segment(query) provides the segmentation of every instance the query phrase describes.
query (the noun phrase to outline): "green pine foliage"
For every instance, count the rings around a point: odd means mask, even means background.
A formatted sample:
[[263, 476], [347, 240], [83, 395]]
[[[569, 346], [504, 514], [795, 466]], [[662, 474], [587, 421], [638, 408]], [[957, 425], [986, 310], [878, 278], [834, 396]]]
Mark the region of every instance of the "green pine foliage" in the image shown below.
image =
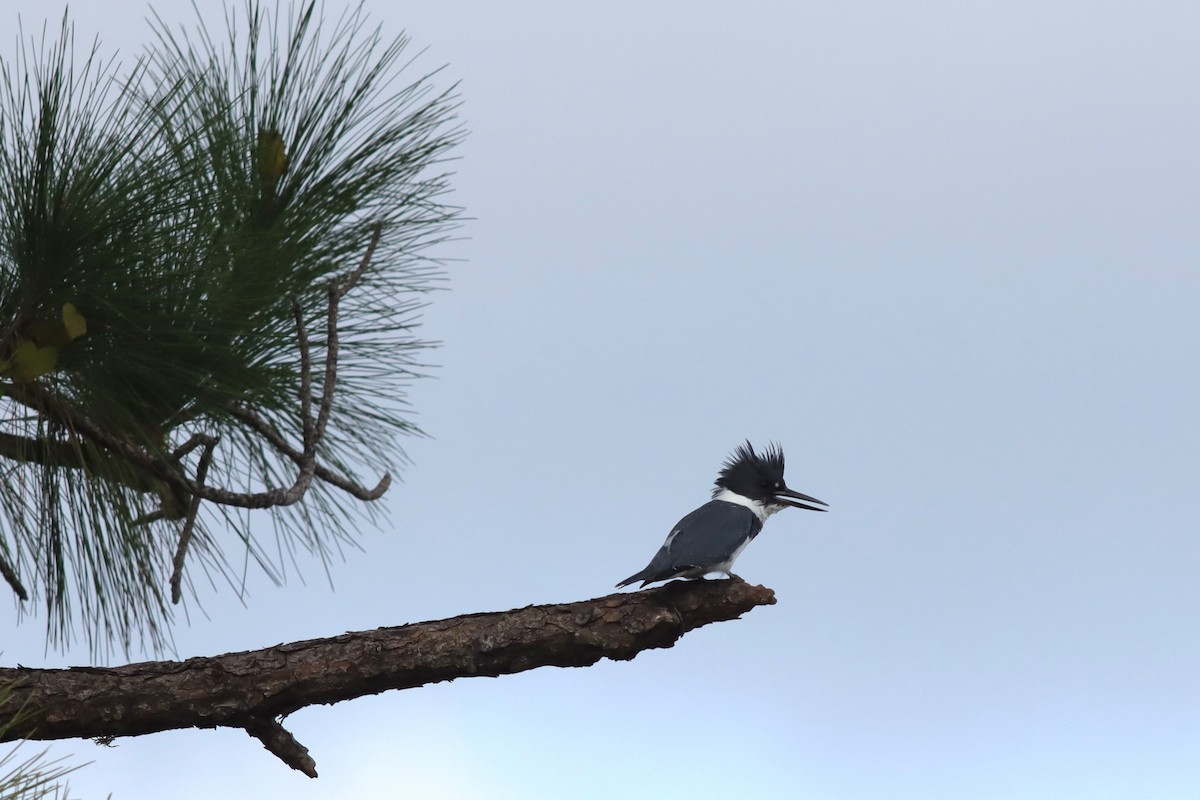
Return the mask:
[[18, 762], [16, 758], [20, 748], [14, 748], [0, 759], [0, 800], [66, 800], [69, 796], [69, 786], [61, 780], [78, 767], [63, 766], [62, 760], [49, 760], [44, 750]]
[[[27, 755], [18, 744], [0, 757], [0, 800], [67, 800], [70, 788], [62, 779], [80, 767], [66, 764], [62, 759], [50, 759], [46, 750]], [[4, 733], [23, 720], [19, 711], [0, 716], [0, 734]], [[11, 684], [0, 685], [0, 709], [13, 703]]]
[[[166, 645], [173, 613], [169, 585], [176, 560], [186, 587], [198, 576], [225, 576], [236, 588], [246, 554], [279, 580], [302, 553], [326, 560], [352, 541], [346, 521], [373, 508], [319, 476], [295, 505], [264, 502], [262, 491], [292, 485], [303, 465], [262, 434], [264, 424], [300, 452], [306, 432], [321, 429], [322, 398], [332, 392], [323, 434], [315, 438], [315, 461], [328, 472], [372, 485], [402, 464], [401, 435], [417, 433], [404, 397], [429, 345], [414, 333], [418, 313], [443, 272], [426, 250], [453, 234], [459, 209], [445, 203], [448, 153], [461, 138], [454, 89], [436, 90], [436, 73], [406, 78], [406, 38], [388, 40], [357, 11], [324, 21], [316, 4], [270, 13], [251, 0], [242, 10], [227, 10], [224, 29], [174, 29], [155, 17], [154, 42], [129, 70], [101, 58], [97, 47], [79, 59], [66, 20], [58, 40], [32, 43], [0, 66], [0, 571], [16, 593], [45, 611], [51, 641], [63, 645], [80, 632], [94, 651]], [[365, 263], [361, 277], [337, 304], [332, 329], [330, 292]], [[242, 504], [197, 495], [197, 483], [244, 499]]]

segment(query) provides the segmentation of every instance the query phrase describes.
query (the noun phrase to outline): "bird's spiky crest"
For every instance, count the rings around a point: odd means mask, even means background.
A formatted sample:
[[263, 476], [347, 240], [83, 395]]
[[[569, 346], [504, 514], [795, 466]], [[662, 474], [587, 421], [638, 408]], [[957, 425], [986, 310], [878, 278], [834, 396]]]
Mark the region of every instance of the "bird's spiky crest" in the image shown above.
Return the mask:
[[724, 489], [734, 490], [741, 485], [758, 485], [768, 482], [783, 482], [785, 466], [784, 456], [781, 446], [773, 441], [760, 453], [755, 451], [753, 446], [748, 440], [742, 445], [738, 446], [724, 464], [715, 483], [714, 497]]

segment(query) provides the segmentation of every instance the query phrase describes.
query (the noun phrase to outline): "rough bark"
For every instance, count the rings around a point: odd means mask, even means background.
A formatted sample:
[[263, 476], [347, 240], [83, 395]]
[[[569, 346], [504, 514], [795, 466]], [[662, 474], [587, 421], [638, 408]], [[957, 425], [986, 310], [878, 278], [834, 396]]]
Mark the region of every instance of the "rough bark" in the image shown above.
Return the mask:
[[114, 738], [182, 728], [236, 727], [244, 729], [292, 768], [316, 778], [315, 762], [278, 720], [310, 704], [330, 704], [392, 689], [404, 689], [471, 676], [495, 677], [544, 666], [587, 667], [604, 658], [627, 661], [644, 649], [671, 647], [685, 632], [708, 623], [736, 618], [755, 607], [776, 602], [772, 590], [735, 579], [716, 581], [679, 581], [635, 593], [620, 593], [574, 603], [530, 606], [505, 612], [483, 613], [278, 645], [268, 648], [181, 661], [145, 662], [110, 668], [86, 667], [59, 669], [0, 668], [0, 684], [16, 684], [11, 700], [0, 712], [6, 717], [19, 711], [19, 720], [0, 739]]

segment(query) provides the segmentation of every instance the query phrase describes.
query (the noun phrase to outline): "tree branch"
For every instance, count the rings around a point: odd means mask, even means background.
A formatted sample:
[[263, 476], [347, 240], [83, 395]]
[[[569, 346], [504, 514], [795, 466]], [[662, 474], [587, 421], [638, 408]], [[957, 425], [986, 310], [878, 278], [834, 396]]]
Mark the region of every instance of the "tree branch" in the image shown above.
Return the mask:
[[[301, 466], [305, 455], [288, 444], [286, 440], [276, 429], [250, 409], [241, 405], [229, 404], [225, 409], [234, 417], [259, 434], [280, 453], [292, 460], [297, 466]], [[368, 489], [345, 477], [337, 474], [328, 468], [317, 463], [314, 474], [322, 480], [350, 494], [359, 500], [370, 501], [379, 499], [390, 485], [391, 477], [386, 472], [374, 488]]]
[[[391, 483], [387, 473], [371, 491], [318, 465], [315, 454], [326, 433], [336, 387], [339, 352], [339, 302], [360, 282], [371, 263], [382, 236], [383, 224], [378, 222], [370, 227], [371, 236], [359, 265], [341, 280], [333, 280], [326, 286], [326, 349], [324, 376], [316, 418], [312, 417], [312, 364], [308, 334], [299, 302], [293, 302], [293, 314], [297, 332], [297, 344], [301, 362], [299, 391], [303, 450], [298, 452], [288, 446], [285, 439], [252, 410], [231, 408], [234, 417], [262, 435], [281, 455], [293, 461], [299, 469], [291, 487], [272, 487], [259, 492], [238, 492], [186, 478], [178, 461], [190, 445], [185, 445], [171, 460], [162, 457], [117, 432], [107, 430], [51, 389], [33, 382], [13, 382], [2, 387], [9, 398], [76, 435], [86, 438], [138, 471], [145, 471], [175, 489], [182, 496], [239, 508], [256, 509], [293, 505], [303, 499], [315, 476], [364, 500], [378, 499]], [[52, 466], [83, 467], [75, 443], [46, 442], [0, 433], [0, 456]], [[147, 514], [139, 523], [170, 518], [164, 509], [162, 514]], [[120, 481], [141, 490], [140, 486], [124, 478]]]
[[5, 716], [21, 711], [20, 721], [0, 734], [0, 742], [18, 739], [106, 738], [147, 734], [171, 729], [228, 727], [243, 728], [289, 765], [315, 778], [315, 762], [277, 720], [311, 704], [330, 704], [372, 694], [472, 676], [494, 677], [544, 666], [587, 667], [602, 659], [629, 660], [644, 649], [671, 647], [684, 633], [702, 625], [736, 618], [757, 606], [776, 603], [772, 590], [736, 580], [678, 581], [640, 592], [615, 594], [575, 603], [530, 606], [505, 612], [470, 614], [442, 620], [344, 634], [330, 638], [282, 644], [261, 650], [193, 658], [180, 662], [146, 662], [110, 668], [82, 667], [59, 669], [0, 668], [0, 685], [13, 685]]
[[45, 438], [34, 439], [0, 432], [0, 457], [20, 463], [32, 463], [54, 468], [86, 470], [106, 480], [114, 481], [140, 492], [153, 491], [157, 480], [150, 471], [134, 465], [133, 470], [117, 471], [107, 468], [101, 456], [94, 452], [82, 449], [77, 442], [56, 440]]

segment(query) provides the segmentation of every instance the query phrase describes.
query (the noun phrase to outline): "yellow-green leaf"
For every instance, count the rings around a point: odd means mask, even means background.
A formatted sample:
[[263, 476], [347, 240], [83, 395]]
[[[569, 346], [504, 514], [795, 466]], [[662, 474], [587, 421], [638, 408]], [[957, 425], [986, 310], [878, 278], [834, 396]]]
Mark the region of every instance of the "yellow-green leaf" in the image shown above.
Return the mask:
[[15, 382], [31, 382], [50, 371], [54, 368], [57, 358], [57, 348], [51, 345], [39, 347], [31, 341], [23, 341], [15, 348], [11, 357], [4, 365], [2, 371]]
[[76, 309], [73, 303], [68, 302], [63, 305], [62, 319], [63, 317], [63, 324], [70, 339], [73, 340], [83, 335], [87, 332], [87, 327], [86, 320]]
[[282, 134], [276, 129], [259, 129], [258, 140], [257, 166], [261, 182], [269, 193], [273, 193], [281, 178], [287, 169], [288, 161], [285, 144]]

